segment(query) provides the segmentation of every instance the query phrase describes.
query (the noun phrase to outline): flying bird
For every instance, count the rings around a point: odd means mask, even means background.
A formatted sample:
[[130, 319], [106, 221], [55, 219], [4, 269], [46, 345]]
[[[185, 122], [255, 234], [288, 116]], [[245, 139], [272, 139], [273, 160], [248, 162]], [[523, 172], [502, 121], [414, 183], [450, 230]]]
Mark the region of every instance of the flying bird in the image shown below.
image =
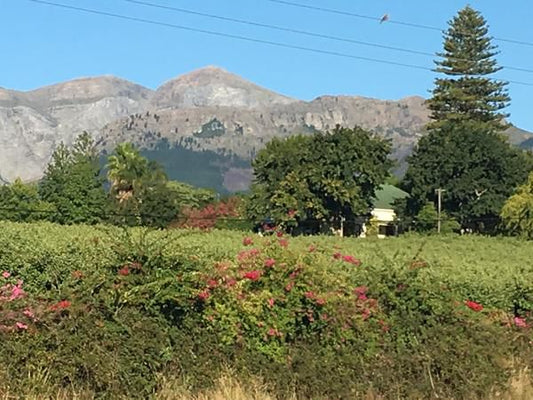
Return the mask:
[[388, 14], [384, 14], [380, 21], [380, 24], [389, 20], [389, 16]]

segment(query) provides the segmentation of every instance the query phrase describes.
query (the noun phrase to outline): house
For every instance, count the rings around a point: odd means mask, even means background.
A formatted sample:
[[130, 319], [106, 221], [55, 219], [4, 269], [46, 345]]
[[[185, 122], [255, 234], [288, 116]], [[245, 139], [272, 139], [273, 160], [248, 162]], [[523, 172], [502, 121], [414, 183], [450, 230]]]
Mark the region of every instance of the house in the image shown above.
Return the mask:
[[[394, 223], [396, 215], [394, 211], [393, 206], [395, 200], [405, 198], [409, 196], [408, 193], [392, 185], [384, 184], [375, 192], [375, 199], [373, 203], [373, 210], [371, 211], [372, 219], [371, 223], [376, 225], [378, 237], [383, 238], [387, 236], [393, 236], [397, 234], [397, 227]], [[361, 236], [364, 237], [369, 228], [368, 226], [364, 226]]]

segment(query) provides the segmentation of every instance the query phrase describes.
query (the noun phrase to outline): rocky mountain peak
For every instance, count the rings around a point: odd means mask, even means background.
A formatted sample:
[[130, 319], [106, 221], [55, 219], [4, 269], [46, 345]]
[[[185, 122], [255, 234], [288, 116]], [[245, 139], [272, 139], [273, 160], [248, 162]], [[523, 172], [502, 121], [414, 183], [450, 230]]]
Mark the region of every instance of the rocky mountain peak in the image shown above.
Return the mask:
[[41, 105], [46, 103], [47, 106], [62, 104], [80, 104], [97, 101], [105, 98], [122, 97], [126, 97], [135, 100], [149, 100], [152, 95], [152, 91], [140, 85], [112, 76], [106, 75], [104, 76], [80, 78], [69, 81], [51, 85], [24, 93], [33, 102]]
[[186, 108], [209, 107], [235, 107], [249, 109], [271, 106], [277, 104], [288, 104], [298, 101], [288, 97], [275, 93], [250, 82], [221, 68], [209, 66], [180, 76], [167, 82], [158, 88], [152, 102], [154, 108]]

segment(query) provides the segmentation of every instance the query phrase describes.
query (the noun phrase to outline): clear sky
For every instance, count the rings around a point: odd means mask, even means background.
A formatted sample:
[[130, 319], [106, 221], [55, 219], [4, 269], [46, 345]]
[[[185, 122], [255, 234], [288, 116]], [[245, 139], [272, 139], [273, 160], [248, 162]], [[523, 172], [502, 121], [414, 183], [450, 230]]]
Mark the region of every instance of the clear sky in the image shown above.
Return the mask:
[[[275, 91], [305, 100], [326, 94], [358, 95], [383, 99], [397, 99], [412, 95], [428, 96], [435, 74], [429, 71], [277, 47], [119, 19], [58, 8], [23, 0], [0, 0], [0, 87], [27, 90], [77, 77], [110, 74], [153, 88], [176, 76], [207, 65], [217, 65]], [[144, 0], [149, 2], [192, 10], [380, 44], [432, 53], [440, 50], [442, 45], [441, 33], [388, 22], [381, 24], [374, 20], [337, 15], [279, 4], [266, 0]], [[359, 56], [432, 67], [432, 57], [309, 37], [132, 4], [123, 0], [48, 0], [53, 2], [179, 25]], [[388, 13], [391, 20], [444, 28], [447, 22], [467, 2], [459, 0], [287, 0], [312, 6], [333, 8], [357, 14], [378, 17]], [[533, 42], [533, 5], [530, 0], [471, 0], [470, 5], [481, 11], [488, 21], [493, 37]], [[498, 77], [532, 84], [528, 86], [509, 84], [512, 100], [510, 121], [521, 128], [533, 131], [533, 72], [502, 70]], [[500, 64], [533, 70], [533, 47], [497, 41], [501, 53], [498, 57]]]

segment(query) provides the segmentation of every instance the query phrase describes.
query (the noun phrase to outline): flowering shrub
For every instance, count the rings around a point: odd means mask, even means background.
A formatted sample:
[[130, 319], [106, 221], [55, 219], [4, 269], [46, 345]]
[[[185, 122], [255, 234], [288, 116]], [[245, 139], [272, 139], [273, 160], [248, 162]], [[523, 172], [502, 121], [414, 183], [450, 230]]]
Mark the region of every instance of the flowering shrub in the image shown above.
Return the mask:
[[100, 397], [148, 398], [156, 389], [156, 375], [177, 368], [192, 388], [210, 385], [226, 364], [243, 376], [260, 375], [279, 396], [287, 395], [296, 387], [301, 398], [351, 398], [370, 389], [386, 398], [465, 398], [473, 394], [483, 399], [490, 388], [507, 380], [509, 358], [531, 365], [533, 344], [529, 280], [514, 273], [514, 291], [502, 292], [496, 284], [483, 286], [483, 281], [456, 277], [464, 268], [448, 279], [435, 279], [441, 267], [419, 255], [387, 257], [360, 241], [326, 239], [247, 236], [229, 232], [202, 234], [193, 231], [151, 232], [135, 229], [122, 232], [113, 228], [55, 227], [49, 224], [32, 226], [31, 235], [14, 223], [8, 236], [1, 228], [0, 276], [0, 356], [4, 361], [6, 380], [23, 395], [33, 371], [46, 369], [48, 382], [77, 389], [90, 388]]

